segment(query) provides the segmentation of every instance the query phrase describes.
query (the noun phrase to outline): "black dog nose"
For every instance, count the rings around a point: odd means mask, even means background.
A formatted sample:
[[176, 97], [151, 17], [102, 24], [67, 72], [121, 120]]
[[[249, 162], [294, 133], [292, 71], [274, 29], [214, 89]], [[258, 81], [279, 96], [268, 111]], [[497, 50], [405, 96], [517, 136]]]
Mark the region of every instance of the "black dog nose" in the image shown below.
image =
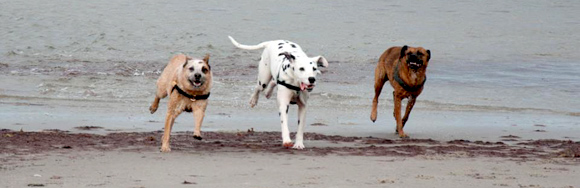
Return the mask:
[[197, 73], [195, 74], [194, 75], [195, 80], [196, 79], [200, 79], [201, 78], [201, 74]]
[[308, 79], [310, 83], [313, 83], [317, 80], [313, 77], [309, 77]]

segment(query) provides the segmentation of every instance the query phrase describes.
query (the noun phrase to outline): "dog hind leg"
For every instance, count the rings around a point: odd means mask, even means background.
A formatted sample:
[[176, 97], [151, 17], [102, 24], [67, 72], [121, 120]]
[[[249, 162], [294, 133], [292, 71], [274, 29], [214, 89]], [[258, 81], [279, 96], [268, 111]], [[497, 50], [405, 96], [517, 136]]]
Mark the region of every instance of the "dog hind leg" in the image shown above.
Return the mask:
[[273, 92], [273, 91], [277, 84], [274, 80], [271, 80], [267, 87], [266, 88], [265, 94], [266, 93], [265, 97], [268, 99], [270, 98]]
[[375, 89], [375, 93], [372, 104], [372, 108], [371, 115], [370, 117], [371, 121], [375, 122], [377, 118], [377, 109], [380, 95], [383, 87], [386, 81], [388, 81], [388, 79], [380, 67], [377, 67], [375, 70], [375, 83], [374, 87]]
[[264, 57], [260, 60], [259, 65], [259, 69], [258, 82], [256, 87], [255, 87], [253, 95], [251, 96], [250, 103], [251, 107], [252, 107], [256, 106], [258, 101], [260, 92], [263, 91], [272, 79], [272, 75], [271, 74], [268, 66], [267, 65], [267, 61]]
[[254, 92], [251, 97], [250, 100], [249, 104], [250, 104], [252, 108], [255, 107], [259, 98], [259, 93], [261, 92], [262, 88], [260, 85], [260, 81], [257, 86], [254, 88]]

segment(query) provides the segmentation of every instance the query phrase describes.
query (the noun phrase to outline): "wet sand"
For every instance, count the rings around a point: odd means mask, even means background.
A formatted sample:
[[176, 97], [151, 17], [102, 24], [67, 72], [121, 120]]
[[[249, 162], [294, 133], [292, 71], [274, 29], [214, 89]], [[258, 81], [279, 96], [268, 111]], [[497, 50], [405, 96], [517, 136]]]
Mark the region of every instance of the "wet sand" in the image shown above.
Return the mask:
[[391, 140], [382, 138], [333, 136], [309, 133], [305, 135], [312, 147], [301, 151], [283, 148], [278, 141], [280, 132], [205, 132], [203, 141], [193, 140], [191, 132], [179, 132], [172, 135], [172, 153], [158, 153], [160, 132], [129, 133], [112, 133], [105, 135], [68, 133], [56, 130], [40, 132], [26, 132], [2, 130], [0, 140], [1, 172], [5, 173], [0, 179], [4, 187], [37, 186], [77, 187], [81, 186], [102, 187], [146, 187], [192, 185], [207, 187], [317, 187], [321, 186], [342, 187], [360, 186], [365, 187], [395, 186], [416, 187], [432, 186], [441, 187], [573, 187], [580, 183], [578, 172], [580, 168], [580, 142], [557, 140], [520, 140], [517, 136], [507, 135], [504, 142], [493, 142], [458, 140], [444, 142], [428, 139]]

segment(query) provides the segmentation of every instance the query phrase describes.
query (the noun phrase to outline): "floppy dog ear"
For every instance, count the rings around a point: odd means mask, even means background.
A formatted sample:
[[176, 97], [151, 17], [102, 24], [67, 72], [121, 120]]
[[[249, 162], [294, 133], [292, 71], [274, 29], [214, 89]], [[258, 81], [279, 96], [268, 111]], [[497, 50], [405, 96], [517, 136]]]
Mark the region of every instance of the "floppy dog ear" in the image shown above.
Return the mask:
[[185, 68], [187, 66], [188, 62], [191, 58], [187, 57], [189, 58], [186, 58], [184, 63], [182, 67]]
[[322, 56], [317, 56], [311, 59], [316, 62], [318, 66], [323, 67], [328, 67], [328, 61]]
[[208, 65], [208, 69], [212, 70], [211, 69], [211, 67], [209, 63], [210, 54], [208, 52], [203, 59], [204, 62]]
[[401, 58], [403, 58], [404, 57], [406, 52], [408, 48], [408, 47], [409, 46], [405, 45], [401, 48], [400, 57]]
[[187, 65], [189, 60], [192, 60], [192, 58], [183, 54], [178, 54], [174, 56], [171, 60], [172, 61], [184, 61], [183, 65], [182, 66], [184, 69]]
[[429, 61], [431, 57], [431, 53], [430, 50], [426, 50], [427, 54], [428, 54], [427, 61]]
[[282, 52], [284, 53], [280, 53], [279, 56], [285, 56], [286, 60], [287, 59], [292, 63], [294, 63], [295, 58], [296, 57], [291, 54], [287, 52]]

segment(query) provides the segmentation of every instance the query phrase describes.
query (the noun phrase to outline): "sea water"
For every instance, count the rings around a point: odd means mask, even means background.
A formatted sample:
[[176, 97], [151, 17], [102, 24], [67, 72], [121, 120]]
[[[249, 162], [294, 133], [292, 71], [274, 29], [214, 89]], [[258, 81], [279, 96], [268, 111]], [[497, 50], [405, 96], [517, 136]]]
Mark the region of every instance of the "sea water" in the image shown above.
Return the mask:
[[[151, 117], [146, 110], [154, 92], [154, 82], [170, 57], [179, 52], [198, 58], [209, 52], [216, 82], [212, 98], [214, 113], [208, 117], [208, 129], [238, 129], [237, 123], [246, 121], [242, 128], [259, 124], [276, 124], [275, 99], [266, 100], [263, 96], [255, 113], [249, 112], [247, 103], [257, 75], [256, 67], [260, 52], [236, 49], [227, 38], [229, 34], [243, 44], [256, 44], [269, 40], [286, 39], [300, 44], [309, 56], [324, 55], [331, 63], [319, 77], [320, 82], [312, 94], [309, 121], [349, 126], [356, 125], [369, 132], [393, 128], [391, 90], [387, 85], [381, 97], [378, 128], [368, 120], [373, 90], [374, 69], [381, 53], [391, 46], [421, 46], [431, 50], [432, 56], [428, 70], [428, 79], [411, 119], [417, 124], [437, 122], [433, 127], [443, 127], [449, 124], [468, 126], [478, 121], [491, 120], [480, 126], [523, 124], [527, 126], [542, 124], [576, 127], [580, 116], [580, 63], [578, 50], [580, 46], [580, 22], [576, 16], [580, 1], [490, 1], [480, 2], [446, 1], [413, 2], [357, 0], [304, 2], [246, 1], [110, 1], [88, 2], [58, 0], [49, 2], [33, 0], [29, 1], [0, 1], [0, 68], [2, 80], [0, 91], [2, 103], [0, 114], [6, 121], [2, 128], [20, 129], [67, 128], [91, 124], [109, 125], [121, 129], [157, 130], [162, 126], [164, 110]], [[498, 117], [518, 119], [504, 124]], [[278, 130], [279, 125], [268, 125], [265, 129]], [[324, 118], [329, 109], [334, 109], [329, 118]]]

